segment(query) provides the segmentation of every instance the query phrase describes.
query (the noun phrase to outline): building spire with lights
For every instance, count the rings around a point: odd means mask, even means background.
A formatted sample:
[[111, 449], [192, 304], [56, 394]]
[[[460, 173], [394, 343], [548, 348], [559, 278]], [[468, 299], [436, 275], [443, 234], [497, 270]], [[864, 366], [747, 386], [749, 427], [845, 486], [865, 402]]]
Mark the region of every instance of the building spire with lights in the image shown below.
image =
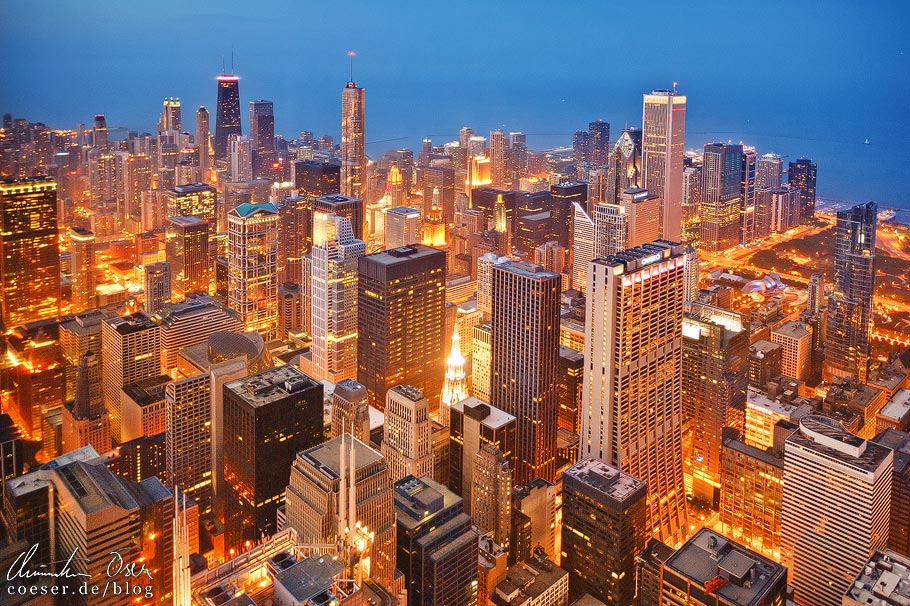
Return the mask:
[[452, 348], [447, 361], [447, 367], [443, 387], [440, 411], [440, 423], [445, 426], [449, 426], [450, 420], [450, 407], [468, 397], [466, 385], [466, 376], [464, 368], [465, 360], [461, 352], [459, 328], [457, 322], [452, 337]]

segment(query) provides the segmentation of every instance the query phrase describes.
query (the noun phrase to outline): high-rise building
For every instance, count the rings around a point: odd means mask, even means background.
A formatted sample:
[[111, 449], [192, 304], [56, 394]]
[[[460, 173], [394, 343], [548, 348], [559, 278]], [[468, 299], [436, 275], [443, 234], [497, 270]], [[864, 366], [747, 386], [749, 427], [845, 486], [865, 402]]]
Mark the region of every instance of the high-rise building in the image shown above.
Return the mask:
[[181, 104], [179, 98], [171, 97], [166, 97], [163, 102], [163, 108], [159, 123], [159, 131], [179, 131], [182, 129], [181, 110]]
[[588, 134], [588, 140], [589, 162], [595, 166], [604, 166], [608, 164], [610, 133], [610, 124], [600, 119], [589, 123]]
[[570, 573], [570, 590], [573, 596], [589, 593], [606, 603], [619, 604], [631, 604], [635, 595], [635, 559], [644, 548], [648, 538], [646, 523], [647, 511], [647, 487], [644, 482], [596, 459], [585, 459], [568, 468], [563, 476], [563, 510], [561, 552], [561, 567]]
[[96, 272], [94, 260], [95, 242], [95, 237], [92, 232], [81, 227], [74, 226], [69, 228], [69, 235], [71, 258], [72, 292], [72, 308], [74, 312], [78, 312], [95, 307], [96, 299], [95, 292]]
[[685, 253], [686, 257], [685, 266], [684, 304], [687, 305], [694, 301], [699, 290], [700, 276], [700, 261], [697, 251], [690, 243], [686, 247]]
[[535, 551], [540, 547], [550, 559], [557, 560], [557, 489], [556, 485], [541, 478], [537, 478], [522, 486], [517, 486], [513, 489], [512, 500], [512, 530], [510, 538], [509, 562], [513, 563], [530, 560]]
[[474, 454], [471, 497], [472, 501], [470, 512], [476, 527], [483, 533], [489, 534], [497, 544], [507, 549], [510, 536], [511, 522], [511, 507], [512, 477], [509, 462], [495, 445], [484, 444], [480, 451]]
[[596, 204], [592, 210], [594, 222], [595, 240], [594, 258], [601, 258], [605, 256], [611, 256], [622, 250], [628, 248], [629, 236], [629, 216], [625, 211], [624, 207], [616, 204]]
[[837, 213], [835, 240], [834, 278], [828, 304], [824, 370], [827, 377], [854, 376], [864, 380], [869, 353], [872, 322], [874, 281], [875, 276], [877, 204], [873, 201]]
[[743, 146], [720, 143], [705, 144], [704, 151], [700, 212], [700, 245], [702, 249], [712, 252], [721, 252], [737, 246], [740, 242], [740, 234], [742, 198]]
[[205, 182], [210, 179], [209, 172], [211, 165], [212, 144], [211, 140], [210, 119], [210, 115], [208, 111], [204, 106], [200, 106], [196, 113], [196, 133], [195, 140], [198, 156], [198, 161], [201, 181]]
[[36, 177], [28, 179], [0, 179], [0, 281], [3, 285], [0, 297], [0, 318], [4, 332], [24, 323], [58, 317], [60, 305], [60, 258], [57, 240], [57, 183], [50, 177]]
[[874, 550], [885, 548], [888, 537], [893, 460], [893, 450], [851, 434], [835, 419], [818, 415], [809, 415], [800, 420], [799, 431], [788, 438], [785, 448], [781, 563], [790, 571], [790, 581], [796, 591], [796, 602], [804, 606], [826, 606], [838, 603]]
[[161, 337], [161, 351], [164, 370], [168, 372], [178, 365], [178, 360], [182, 351], [189, 347], [207, 342], [210, 336], [221, 331], [240, 333], [244, 331], [244, 325], [236, 311], [228, 308], [221, 302], [207, 295], [195, 295], [182, 302], [164, 306], [154, 319], [160, 325]]
[[381, 452], [387, 461], [393, 483], [409, 475], [420, 477], [428, 476], [432, 477], [434, 464], [431, 439], [431, 422], [428, 411], [428, 402], [420, 391], [409, 386], [399, 385], [388, 390], [384, 412], [384, 426]]
[[596, 224], [583, 206], [573, 203], [572, 214], [572, 228], [570, 253], [572, 257], [572, 289], [582, 290], [587, 288], [588, 265], [596, 256]]
[[386, 391], [395, 385], [410, 385], [420, 390], [428, 398], [431, 413], [438, 410], [445, 373], [445, 340], [444, 321], [446, 252], [421, 245], [413, 245], [360, 257], [358, 275], [358, 336], [358, 382], [367, 387], [372, 405], [380, 409], [384, 408]]
[[124, 385], [161, 374], [160, 326], [154, 322], [146, 315], [141, 313], [104, 319], [101, 324], [102, 381], [106, 408], [111, 414], [112, 438], [119, 443], [121, 432], [121, 390]]
[[207, 372], [165, 384], [166, 428], [166, 483], [180, 487], [198, 505], [200, 514], [209, 514], [213, 512], [214, 481], [213, 477], [212, 448], [213, 437], [212, 432], [211, 378]]
[[773, 189], [781, 186], [783, 170], [782, 161], [780, 155], [773, 153], [765, 153], [757, 160], [756, 177], [756, 189]]
[[107, 452], [112, 448], [110, 418], [104, 404], [101, 371], [101, 358], [96, 352], [86, 352], [80, 360], [74, 400], [63, 407], [62, 440], [62, 452], [66, 453], [89, 445], [99, 452]]
[[284, 365], [224, 385], [224, 437], [225, 519], [226, 546], [237, 546], [246, 541], [256, 542], [261, 536], [269, 536], [277, 531], [276, 522], [277, 510], [283, 503], [292, 465], [298, 453], [321, 443], [323, 439], [323, 386], [293, 366]]
[[506, 136], [502, 130], [497, 129], [490, 132], [489, 140], [490, 142], [490, 151], [492, 182], [492, 186], [496, 188], [504, 188], [511, 179], [507, 155]]
[[754, 148], [744, 146], [742, 155], [741, 172], [741, 195], [740, 218], [740, 245], [747, 246], [755, 241], [755, 220], [756, 198], [757, 168], [757, 155]]
[[472, 340], [472, 358], [471, 367], [472, 385], [471, 394], [482, 401], [492, 401], [492, 388], [491, 384], [492, 372], [492, 322], [487, 322], [473, 327]]
[[369, 577], [385, 587], [391, 587], [395, 577], [396, 563], [396, 510], [393, 499], [393, 486], [385, 460], [380, 454], [361, 441], [347, 433], [299, 453], [294, 460], [286, 493], [286, 526], [294, 528], [303, 540], [312, 543], [343, 543], [346, 528], [362, 529], [365, 547], [363, 560], [369, 561]]
[[363, 443], [370, 443], [370, 423], [368, 397], [368, 392], [364, 386], [350, 379], [344, 379], [336, 384], [332, 394], [331, 429], [331, 437], [335, 438], [348, 432]]
[[644, 95], [642, 126], [642, 161], [643, 187], [660, 197], [662, 202], [661, 223], [661, 237], [666, 240], [680, 241], [682, 213], [682, 183], [686, 106], [686, 96], [677, 94], [675, 90], [656, 90]]
[[508, 262], [493, 267], [492, 360], [492, 405], [517, 417], [516, 452], [514, 472], [515, 484], [524, 484], [538, 477], [553, 482], [556, 474], [556, 437], [558, 422], [558, 406], [556, 385], [559, 355], [560, 276], [539, 266], [524, 262]]
[[631, 127], [624, 128], [620, 136], [615, 143], [606, 163], [607, 168], [606, 183], [604, 189], [604, 198], [602, 202], [610, 204], [618, 204], [621, 192], [630, 188], [643, 188], [642, 167], [642, 129]]
[[470, 513], [474, 500], [472, 494], [475, 455], [487, 444], [495, 446], [503, 457], [510, 461], [515, 457], [516, 421], [514, 416], [489, 405], [475, 397], [470, 397], [453, 405], [450, 412], [449, 459], [450, 466], [449, 481], [449, 488], [464, 498], [466, 510]]
[[366, 192], [366, 163], [364, 134], [365, 130], [365, 98], [364, 89], [360, 87], [353, 81], [348, 81], [342, 93], [341, 148], [342, 165], [341, 170], [341, 194], [348, 196], [362, 199]]
[[464, 512], [463, 499], [429, 477], [419, 479], [409, 475], [395, 484], [394, 493], [395, 512], [397, 516], [397, 566], [404, 574], [408, 606], [427, 606], [444, 604], [448, 606], [472, 606], [477, 603], [478, 533], [472, 527], [472, 517]]
[[258, 101], [251, 101], [249, 105], [250, 115], [250, 136], [254, 152], [263, 153], [271, 152], [275, 150], [275, 131], [274, 124], [273, 101], [260, 100]]
[[386, 250], [423, 242], [421, 213], [418, 209], [403, 207], [394, 207], [385, 211], [385, 222], [384, 233]]
[[159, 262], [144, 265], [144, 288], [145, 304], [144, 309], [147, 315], [153, 315], [159, 312], [163, 306], [171, 302], [172, 291], [171, 286], [171, 268], [169, 263], [165, 262]]
[[468, 397], [466, 374], [464, 369], [465, 359], [462, 353], [460, 327], [457, 323], [452, 336], [452, 344], [449, 357], [446, 362], [446, 369], [438, 416], [441, 424], [448, 427], [450, 423], [450, 411], [452, 406]]
[[171, 216], [165, 226], [165, 258], [171, 269], [171, 282], [173, 299], [178, 301], [186, 299], [188, 295], [196, 293], [208, 293], [211, 287], [212, 259], [209, 249], [209, 229], [215, 226], [196, 216]]
[[228, 212], [228, 305], [238, 312], [248, 331], [257, 331], [266, 339], [275, 338], [277, 327], [277, 301], [278, 281], [277, 264], [278, 210], [272, 203], [254, 204], [244, 203]]
[[239, 77], [232, 74], [222, 74], [216, 78], [218, 85], [216, 124], [214, 146], [214, 156], [216, 160], [227, 160], [229, 151], [229, 142], [231, 137], [242, 134], [239, 88]]
[[781, 346], [781, 354], [780, 371], [785, 376], [803, 381], [807, 379], [811, 368], [812, 338], [812, 327], [804, 322], [796, 321], [789, 321], [771, 330], [771, 342]]
[[687, 453], [684, 468], [692, 477], [693, 492], [696, 498], [716, 508], [720, 498], [722, 430], [729, 425], [743, 426], [745, 417], [749, 338], [749, 325], [745, 315], [693, 301], [684, 315], [682, 327], [682, 394], [683, 414], [691, 434], [691, 451]]
[[[660, 228], [660, 199], [654, 194], [644, 189], [632, 188], [620, 192], [619, 205], [627, 218], [627, 241], [621, 245], [616, 240], [597, 243], [597, 247], [618, 251], [652, 242], [659, 239]], [[597, 252], [598, 257], [605, 256]]]
[[168, 218], [193, 216], [203, 220], [214, 226], [216, 214], [216, 188], [204, 183], [196, 183], [194, 184], [179, 184], [167, 192], [167, 214]]
[[317, 211], [314, 216], [313, 246], [310, 253], [311, 325], [312, 344], [308, 360], [312, 364], [305, 367], [317, 379], [326, 379], [334, 383], [344, 379], [355, 379], [357, 374], [358, 330], [358, 260], [365, 254], [366, 246], [364, 242], [355, 238], [351, 223], [348, 218]]
[[327, 194], [313, 199], [313, 212], [320, 211], [325, 213], [332, 214], [350, 219], [355, 238], [359, 240], [364, 240], [363, 236], [365, 223], [364, 203], [363, 199], [356, 198], [339, 194]]
[[586, 317], [592, 318], [585, 331], [585, 355], [591, 371], [585, 373], [579, 458], [594, 457], [648, 483], [648, 531], [661, 540], [673, 544], [681, 542], [687, 533], [687, 527], [682, 454], [682, 336], [685, 255], [683, 245], [659, 241], [592, 262], [587, 291]]
[[799, 214], [801, 223], [805, 223], [813, 218], [815, 213], [816, 191], [816, 183], [817, 165], [810, 159], [805, 157], [801, 157], [795, 162], [790, 162], [788, 169], [788, 180], [791, 186], [799, 187], [800, 191], [800, 210]]

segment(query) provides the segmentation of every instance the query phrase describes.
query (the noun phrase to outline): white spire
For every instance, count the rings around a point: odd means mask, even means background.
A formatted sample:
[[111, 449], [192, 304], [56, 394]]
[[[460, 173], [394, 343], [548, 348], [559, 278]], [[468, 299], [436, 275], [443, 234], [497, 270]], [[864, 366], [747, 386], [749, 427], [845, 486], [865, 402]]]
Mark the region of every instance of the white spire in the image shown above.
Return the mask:
[[457, 320], [453, 331], [451, 351], [447, 361], [447, 365], [441, 400], [440, 413], [440, 423], [449, 427], [450, 419], [450, 407], [468, 397], [466, 385], [466, 376], [464, 368], [465, 360], [461, 352], [459, 324]]

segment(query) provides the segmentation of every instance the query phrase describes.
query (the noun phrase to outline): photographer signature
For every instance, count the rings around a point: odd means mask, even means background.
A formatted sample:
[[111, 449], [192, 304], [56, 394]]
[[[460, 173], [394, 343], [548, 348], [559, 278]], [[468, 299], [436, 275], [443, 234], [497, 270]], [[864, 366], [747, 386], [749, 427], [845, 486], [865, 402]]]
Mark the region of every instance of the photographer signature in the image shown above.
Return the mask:
[[[28, 579], [40, 577], [66, 578], [66, 579], [82, 577], [91, 578], [91, 575], [71, 570], [71, 566], [74, 561], [89, 562], [86, 558], [77, 557], [78, 548], [74, 549], [66, 560], [60, 560], [39, 565], [38, 568], [46, 568], [51, 564], [63, 563], [62, 568], [56, 572], [48, 572], [30, 569], [29, 564], [39, 548], [37, 543], [17, 557], [6, 573], [6, 580], [11, 581], [15, 579]], [[145, 574], [151, 581], [152, 575], [144, 563], [126, 562], [117, 550], [111, 553], [112, 557], [106, 568], [107, 578], [121, 577], [130, 578], [139, 577]]]

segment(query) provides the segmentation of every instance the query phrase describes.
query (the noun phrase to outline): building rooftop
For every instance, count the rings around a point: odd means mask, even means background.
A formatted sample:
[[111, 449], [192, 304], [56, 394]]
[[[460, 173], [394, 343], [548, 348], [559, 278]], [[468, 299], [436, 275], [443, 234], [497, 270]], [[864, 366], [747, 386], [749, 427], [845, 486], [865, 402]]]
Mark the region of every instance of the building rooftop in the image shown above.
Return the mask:
[[246, 203], [242, 203], [227, 213], [231, 215], [243, 218], [248, 218], [260, 213], [265, 214], [278, 214], [278, 209], [276, 205], [271, 203], [262, 203], [258, 204]]
[[568, 572], [558, 566], [543, 555], [537, 554], [528, 561], [517, 563], [509, 568], [505, 579], [497, 585], [491, 601], [498, 606], [504, 606], [521, 605], [538, 598], [568, 576]]
[[394, 501], [398, 523], [411, 531], [433, 517], [439, 512], [456, 506], [463, 502], [463, 498], [429, 477], [419, 478], [409, 475], [394, 484]]
[[452, 405], [452, 409], [456, 410], [464, 415], [480, 421], [482, 425], [495, 430], [515, 421], [516, 417], [499, 409], [472, 396], [466, 399]]
[[772, 330], [772, 334], [778, 334], [795, 339], [802, 339], [811, 336], [811, 329], [806, 323], [795, 321], [789, 321]]
[[139, 312], [134, 314], [125, 316], [119, 316], [105, 319], [104, 322], [111, 326], [117, 333], [124, 336], [135, 333], [154, 328], [158, 326], [149, 316], [142, 312]]
[[619, 470], [597, 459], [584, 459], [571, 466], [565, 471], [563, 480], [564, 489], [570, 485], [587, 493], [596, 501], [600, 502], [611, 501], [617, 503], [622, 503], [644, 497], [647, 493], [647, 487], [645, 482]]
[[386, 210], [386, 214], [392, 213], [390, 214], [402, 215], [408, 217], [419, 217], [421, 212], [417, 209], [408, 207], [395, 207]]
[[559, 275], [545, 269], [539, 265], [525, 261], [511, 261], [503, 263], [496, 264], [493, 271], [506, 271], [537, 280], [542, 280], [554, 278], [558, 278]]
[[654, 242], [622, 251], [610, 257], [594, 260], [595, 263], [617, 269], [619, 274], [633, 272], [641, 269], [656, 262], [684, 255], [684, 245], [668, 241], [660, 240]]
[[749, 356], [760, 359], [763, 358], [772, 351], [781, 349], [781, 345], [762, 339], [760, 339], [752, 343], [749, 348]]
[[405, 385], [397, 385], [388, 390], [402, 396], [413, 402], [418, 402], [426, 398], [421, 390], [411, 386]]
[[318, 388], [321, 392], [321, 384], [304, 373], [295, 366], [287, 365], [266, 370], [239, 380], [226, 383], [224, 388], [236, 394], [252, 407], [256, 408], [285, 398], [294, 393], [300, 393]]
[[168, 192], [173, 195], [177, 195], [195, 193], [206, 191], [214, 193], [216, 192], [216, 188], [205, 183], [199, 183], [178, 185]]
[[182, 227], [189, 227], [199, 225], [206, 224], [205, 220], [199, 217], [190, 215], [192, 216], [178, 216], [168, 217], [168, 220], [173, 223]]
[[367, 255], [361, 258], [365, 261], [372, 263], [386, 265], [392, 265], [405, 262], [410, 260], [419, 259], [435, 255], [445, 254], [444, 252], [434, 248], [420, 244], [414, 244], [387, 250]]
[[871, 441], [867, 441], [847, 431], [841, 423], [834, 419], [823, 415], [810, 415], [800, 420], [800, 431], [788, 438], [787, 443], [811, 450], [817, 451], [826, 456], [837, 460], [844, 464], [866, 473], [874, 473], [891, 453], [891, 449]]
[[905, 389], [901, 389], [896, 392], [885, 406], [880, 410], [879, 415], [896, 421], [900, 421], [905, 418], [910, 411], [910, 390]]
[[336, 480], [340, 478], [340, 450], [343, 442], [345, 449], [348, 453], [353, 442], [355, 460], [358, 470], [378, 461], [384, 461], [381, 454], [350, 434], [345, 434], [299, 453], [297, 457], [305, 460], [322, 474], [331, 480]]
[[760, 390], [750, 386], [747, 390], [747, 406], [752, 408], [761, 410], [798, 420], [814, 412], [814, 409], [809, 402], [799, 398], [793, 403], [788, 403], [772, 397]]
[[125, 385], [122, 389], [124, 393], [138, 405], [142, 407], [164, 400], [164, 393], [166, 384], [172, 381], [169, 375], [165, 374], [145, 379]]
[[665, 561], [664, 567], [691, 581], [701, 585], [717, 577], [724, 579], [727, 583], [715, 589], [714, 593], [728, 603], [743, 606], [759, 603], [766, 592], [786, 577], [786, 568], [708, 528], [703, 528]]
[[[300, 560], [289, 567], [276, 572], [273, 577], [274, 583], [283, 587], [298, 603], [309, 604], [310, 600], [326, 592], [330, 592], [336, 577], [345, 571], [345, 566], [334, 557], [327, 555], [315, 555], [308, 558]], [[314, 603], [323, 603], [316, 599]]]
[[890, 550], [883, 552], [876, 551], [858, 575], [852, 586], [847, 590], [844, 605], [849, 606], [856, 604], [866, 606], [907, 606], [910, 602], [910, 560]]
[[218, 314], [236, 319], [239, 329], [243, 326], [238, 313], [224, 305], [216, 299], [208, 295], [201, 294], [197, 295], [190, 295], [185, 301], [178, 303], [165, 304], [162, 308], [154, 317], [165, 327], [169, 327], [185, 319], [203, 317], [209, 314]]

